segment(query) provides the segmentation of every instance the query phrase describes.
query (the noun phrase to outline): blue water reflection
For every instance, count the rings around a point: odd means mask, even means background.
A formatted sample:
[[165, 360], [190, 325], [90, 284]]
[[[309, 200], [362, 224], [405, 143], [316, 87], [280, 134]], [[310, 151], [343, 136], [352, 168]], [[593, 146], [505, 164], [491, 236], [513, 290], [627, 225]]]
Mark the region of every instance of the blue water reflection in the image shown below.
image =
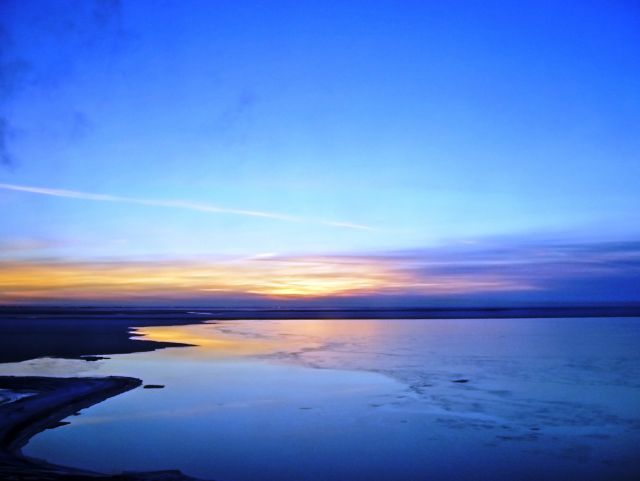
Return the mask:
[[58, 463], [103, 471], [179, 469], [192, 476], [222, 480], [405, 480], [634, 479], [640, 472], [640, 319], [504, 319], [500, 320], [413, 320], [231, 321], [215, 324], [140, 329], [138, 334], [156, 340], [197, 341], [199, 346], [120, 356], [96, 363], [38, 361], [22, 368], [55, 374], [82, 365], [84, 374], [117, 374], [141, 377], [145, 382], [166, 385], [162, 390], [137, 389], [86, 410], [66, 426], [40, 434], [27, 446], [26, 454]]

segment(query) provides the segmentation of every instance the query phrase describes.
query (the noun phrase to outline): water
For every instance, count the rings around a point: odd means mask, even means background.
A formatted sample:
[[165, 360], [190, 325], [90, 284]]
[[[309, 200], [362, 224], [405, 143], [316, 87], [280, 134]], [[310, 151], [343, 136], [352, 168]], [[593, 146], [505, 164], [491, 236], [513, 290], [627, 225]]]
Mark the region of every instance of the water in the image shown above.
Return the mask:
[[640, 479], [640, 319], [582, 319], [410, 320], [336, 320], [234, 321], [188, 326], [140, 328], [137, 335], [151, 339], [193, 343], [199, 346], [117, 356], [96, 362], [43, 359], [3, 367], [4, 371], [58, 375], [129, 375], [166, 387], [160, 390], [136, 389], [95, 406], [68, 420], [71, 424], [37, 435], [24, 450], [27, 455], [66, 465], [102, 471], [179, 469], [189, 475], [222, 481], [267, 480], [495, 480]]

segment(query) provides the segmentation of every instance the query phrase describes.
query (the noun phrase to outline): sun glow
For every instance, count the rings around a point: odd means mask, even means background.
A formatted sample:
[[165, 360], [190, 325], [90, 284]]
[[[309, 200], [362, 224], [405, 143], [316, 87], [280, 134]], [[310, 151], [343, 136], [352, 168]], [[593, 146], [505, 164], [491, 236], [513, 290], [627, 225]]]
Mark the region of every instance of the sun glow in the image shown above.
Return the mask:
[[44, 299], [115, 299], [158, 298], [175, 299], [246, 296], [286, 299], [378, 294], [449, 294], [530, 288], [504, 279], [482, 276], [427, 275], [421, 270], [392, 261], [367, 258], [306, 257], [302, 258], [269, 257], [226, 261], [81, 263], [77, 262], [5, 262], [0, 265], [0, 293], [2, 299], [15, 302]]

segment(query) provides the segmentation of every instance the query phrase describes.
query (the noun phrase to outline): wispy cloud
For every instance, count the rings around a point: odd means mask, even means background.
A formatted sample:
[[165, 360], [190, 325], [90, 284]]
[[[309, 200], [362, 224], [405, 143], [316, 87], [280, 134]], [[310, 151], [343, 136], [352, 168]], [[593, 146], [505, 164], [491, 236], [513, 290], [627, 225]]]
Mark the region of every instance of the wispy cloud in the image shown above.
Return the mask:
[[363, 230], [374, 230], [369, 226], [350, 222], [327, 220], [310, 219], [279, 213], [254, 210], [238, 209], [218, 206], [213, 204], [192, 201], [178, 200], [149, 199], [91, 193], [71, 190], [0, 183], [0, 189], [57, 197], [103, 202], [123, 203], [147, 206], [181, 209], [210, 213], [235, 215], [258, 218], [264, 218], [288, 222], [313, 223], [332, 227]]

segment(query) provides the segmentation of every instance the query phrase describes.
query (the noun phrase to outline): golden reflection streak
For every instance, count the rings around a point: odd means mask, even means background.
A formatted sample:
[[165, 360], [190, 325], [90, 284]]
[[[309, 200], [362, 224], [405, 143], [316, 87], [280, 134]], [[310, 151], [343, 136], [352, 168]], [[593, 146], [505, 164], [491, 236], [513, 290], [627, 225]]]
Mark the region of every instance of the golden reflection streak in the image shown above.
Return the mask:
[[134, 332], [136, 338], [162, 342], [173, 342], [190, 344], [198, 348], [185, 351], [181, 349], [175, 352], [176, 355], [194, 357], [221, 356], [240, 356], [265, 354], [273, 352], [277, 344], [274, 340], [246, 338], [226, 335], [208, 324], [202, 325], [170, 326], [136, 328]]
[[4, 301], [38, 299], [109, 299], [163, 297], [174, 299], [219, 296], [258, 296], [276, 298], [301, 298], [387, 294], [420, 295], [436, 295], [532, 289], [532, 286], [491, 275], [455, 275], [427, 274], [395, 261], [360, 258], [305, 257], [307, 258], [245, 259], [239, 261], [195, 262], [125, 262], [100, 263], [88, 262], [28, 262], [6, 261], [0, 263], [0, 298]]
[[230, 323], [219, 323], [173, 326], [152, 326], [135, 328], [136, 337], [159, 342], [176, 342], [194, 345], [193, 349], [177, 349], [164, 354], [197, 359], [220, 357], [252, 356], [279, 353], [291, 353], [312, 349], [322, 349], [338, 337], [367, 335], [374, 338], [381, 325], [378, 321], [362, 320], [351, 320], [345, 323], [332, 320], [319, 320], [298, 319], [283, 321], [272, 321], [266, 323], [251, 321], [234, 321]]

